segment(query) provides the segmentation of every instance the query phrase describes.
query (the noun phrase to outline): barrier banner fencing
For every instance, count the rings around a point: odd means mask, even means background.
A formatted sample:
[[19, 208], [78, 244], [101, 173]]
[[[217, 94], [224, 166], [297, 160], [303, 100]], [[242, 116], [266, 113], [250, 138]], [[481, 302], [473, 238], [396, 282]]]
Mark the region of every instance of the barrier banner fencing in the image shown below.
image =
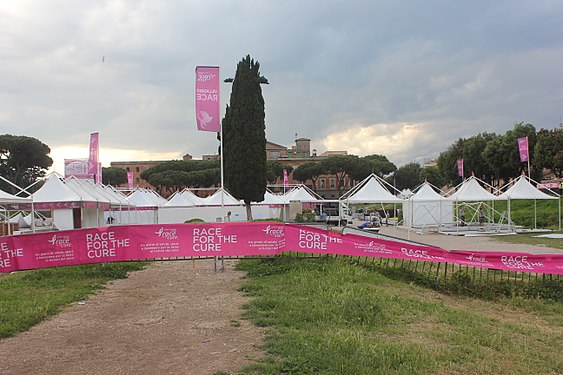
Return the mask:
[[0, 273], [31, 269], [92, 263], [185, 257], [276, 255], [287, 250], [307, 253], [405, 259], [435, 262], [447, 262], [470, 266], [512, 271], [557, 274], [563, 274], [563, 254], [539, 254], [471, 251], [449, 251], [434, 247], [366, 237], [355, 234], [344, 234], [303, 225], [271, 222], [243, 222], [235, 223], [167, 224], [115, 226], [0, 237]]

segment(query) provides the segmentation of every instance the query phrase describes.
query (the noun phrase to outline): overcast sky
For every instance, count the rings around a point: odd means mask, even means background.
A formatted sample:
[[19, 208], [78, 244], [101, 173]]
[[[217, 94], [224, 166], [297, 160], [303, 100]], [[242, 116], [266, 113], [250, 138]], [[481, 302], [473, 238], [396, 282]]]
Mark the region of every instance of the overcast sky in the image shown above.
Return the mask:
[[[538, 130], [558, 128], [563, 112], [563, 1], [489, 1], [354, 1], [270, 1], [260, 0], [232, 1], [139, 1], [1, 0], [0, 5], [0, 133], [36, 137], [51, 148], [57, 172], [63, 173], [63, 158], [88, 158], [89, 133], [99, 132], [102, 164], [109, 167], [109, 161], [178, 159], [187, 152], [198, 160], [204, 154], [216, 153], [218, 144], [214, 133], [196, 131], [194, 108], [195, 66], [200, 65], [220, 66], [222, 79], [234, 76], [236, 65], [248, 53], [261, 64], [261, 72], [271, 83], [262, 87], [266, 105], [266, 135], [270, 141], [290, 147], [296, 136], [310, 138], [319, 153], [329, 150], [346, 150], [354, 155], [382, 154], [398, 165], [435, 157], [460, 137], [469, 137], [485, 131], [503, 134], [518, 122], [532, 123]], [[230, 85], [221, 87], [222, 112], [229, 100]]]

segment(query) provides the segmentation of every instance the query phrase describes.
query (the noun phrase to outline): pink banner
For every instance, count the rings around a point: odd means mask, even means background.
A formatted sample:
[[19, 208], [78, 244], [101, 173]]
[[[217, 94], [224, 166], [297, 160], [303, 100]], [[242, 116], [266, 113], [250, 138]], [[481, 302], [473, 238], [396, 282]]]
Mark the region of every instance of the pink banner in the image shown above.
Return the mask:
[[97, 165], [97, 172], [95, 178], [95, 183], [100, 184], [102, 181], [102, 166], [101, 162], [98, 162]]
[[88, 173], [93, 176], [97, 174], [98, 170], [99, 142], [99, 133], [93, 133], [90, 135], [89, 152], [88, 169]]
[[283, 169], [283, 184], [285, 188], [287, 188], [289, 184], [288, 175], [287, 170], [285, 169]]
[[526, 136], [527, 137], [522, 137], [518, 138], [518, 145], [520, 157], [521, 162], [526, 162], [529, 160], [528, 141], [528, 137]]
[[196, 119], [198, 130], [205, 131], [220, 132], [220, 102], [219, 67], [212, 67], [198, 66], [196, 69], [196, 86], [195, 91], [196, 101], [195, 105]]
[[458, 176], [462, 177], [464, 176], [463, 169], [463, 159], [457, 159], [458, 175]]
[[91, 178], [88, 172], [89, 166], [88, 159], [64, 159], [64, 163], [65, 177], [66, 178], [73, 176], [80, 179], [86, 179]]
[[127, 176], [128, 186], [131, 191], [133, 188], [133, 173], [131, 172], [127, 172]]
[[9, 272], [29, 269], [92, 263], [131, 260], [162, 259], [179, 257], [273, 255], [286, 251], [292, 251], [321, 254], [338, 254], [354, 256], [393, 258], [433, 262], [447, 262], [478, 267], [515, 271], [563, 274], [563, 254], [543, 254], [455, 251], [448, 251], [430, 246], [407, 244], [402, 242], [372, 238], [354, 234], [344, 234], [303, 225], [269, 222], [241, 223], [174, 224], [151, 225], [115, 226], [2, 237], [0, 239], [0, 272]]

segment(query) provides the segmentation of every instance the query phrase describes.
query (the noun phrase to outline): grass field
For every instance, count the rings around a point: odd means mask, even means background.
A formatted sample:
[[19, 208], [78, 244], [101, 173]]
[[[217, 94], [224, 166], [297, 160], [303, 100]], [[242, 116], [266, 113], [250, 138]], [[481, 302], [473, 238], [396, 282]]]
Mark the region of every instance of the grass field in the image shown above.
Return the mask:
[[563, 345], [563, 302], [558, 302], [518, 298], [494, 302], [443, 294], [411, 284], [390, 279], [375, 271], [337, 259], [324, 257], [313, 259], [282, 258], [270, 260], [248, 260], [240, 262], [239, 268], [249, 273], [243, 290], [255, 299], [246, 306], [246, 317], [259, 326], [267, 328], [266, 350], [269, 354], [263, 361], [246, 369], [244, 373], [261, 374], [552, 374], [563, 374], [563, 357], [560, 352]]
[[79, 301], [101, 289], [105, 283], [114, 279], [125, 278], [128, 272], [143, 268], [146, 263], [136, 262], [127, 263], [108, 263], [33, 270], [0, 275], [0, 338], [12, 336], [28, 329], [46, 318], [59, 312], [62, 307], [72, 302]]

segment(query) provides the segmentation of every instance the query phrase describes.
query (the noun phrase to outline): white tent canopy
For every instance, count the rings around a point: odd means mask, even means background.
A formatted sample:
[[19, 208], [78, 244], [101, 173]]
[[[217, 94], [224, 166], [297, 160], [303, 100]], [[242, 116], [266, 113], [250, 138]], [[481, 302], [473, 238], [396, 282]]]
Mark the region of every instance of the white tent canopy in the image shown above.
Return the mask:
[[[511, 218], [511, 213], [510, 204], [511, 200], [520, 199], [520, 200], [529, 199], [534, 199], [534, 227], [537, 227], [537, 221], [536, 200], [557, 200], [561, 198], [554, 192], [554, 196], [544, 193], [532, 185], [530, 178], [523, 174], [513, 181], [505, 186], [512, 184], [505, 192], [499, 195], [505, 199], [508, 199], [508, 208], [509, 222]], [[558, 208], [558, 212], [559, 230], [561, 230], [561, 205], [559, 201]]]
[[21, 203], [31, 203], [33, 198], [29, 197], [21, 197], [10, 194], [1, 190], [0, 191], [0, 204]]
[[464, 180], [462, 184], [458, 185], [457, 189], [455, 193], [448, 197], [449, 200], [458, 201], [486, 201], [505, 200], [506, 198], [495, 195], [489, 192], [479, 184], [478, 179], [474, 176], [472, 176], [465, 180]]
[[69, 203], [71, 202], [75, 203], [82, 202], [82, 197], [72, 189], [65, 184], [63, 178], [53, 172], [46, 180], [43, 186], [35, 192], [32, 196], [35, 204], [48, 203], [61, 203], [65, 202]]
[[526, 175], [522, 175], [513, 182], [511, 187], [501, 194], [500, 196], [509, 199], [558, 199], [558, 197], [556, 196], [549, 195], [541, 191], [532, 185], [529, 179]]
[[235, 199], [232, 195], [222, 188], [220, 188], [212, 195], [205, 198], [203, 202], [204, 206], [226, 206], [241, 205], [244, 204], [240, 201]]
[[414, 194], [403, 204], [404, 218], [405, 225], [409, 227], [420, 227], [439, 226], [453, 221], [453, 202], [438, 194], [432, 187], [430, 183], [425, 182], [416, 189]]
[[324, 200], [311, 190], [304, 185], [299, 185], [291, 190], [281, 197], [284, 203], [287, 204], [291, 201], [299, 201], [305, 203], [312, 203], [321, 202]]
[[264, 199], [262, 201], [258, 202], [253, 202], [253, 204], [260, 205], [283, 205], [284, 203], [283, 197], [280, 196], [272, 193], [273, 192], [267, 191], [266, 191], [264, 195]]
[[165, 204], [167, 201], [155, 192], [149, 189], [137, 188], [127, 197], [128, 201], [138, 207], [158, 207]]
[[168, 207], [193, 207], [195, 204], [184, 196], [181, 192], [175, 192], [168, 200], [163, 206]]
[[194, 193], [188, 189], [186, 189], [181, 192], [182, 197], [187, 200], [193, 203], [193, 205], [203, 205], [204, 203], [204, 198], [202, 198], [198, 196]]
[[381, 178], [374, 174], [372, 174], [366, 178], [355, 187], [341, 197], [340, 200], [345, 201], [350, 204], [367, 203], [401, 203], [402, 200], [391, 193], [388, 189], [384, 187], [385, 182]]

